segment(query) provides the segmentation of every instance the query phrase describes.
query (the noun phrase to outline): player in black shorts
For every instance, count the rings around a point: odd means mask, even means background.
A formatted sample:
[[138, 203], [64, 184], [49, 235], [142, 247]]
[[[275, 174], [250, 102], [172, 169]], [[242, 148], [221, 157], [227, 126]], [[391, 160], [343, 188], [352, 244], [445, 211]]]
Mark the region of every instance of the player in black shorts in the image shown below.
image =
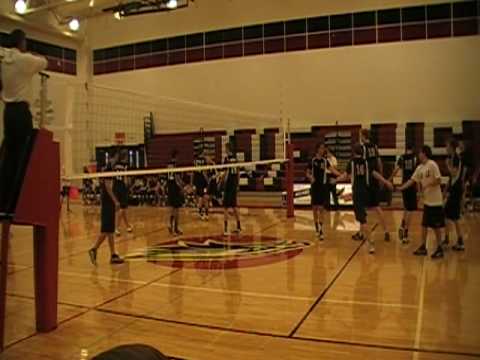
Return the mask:
[[446, 194], [445, 213], [446, 221], [446, 230], [445, 239], [442, 244], [445, 249], [449, 244], [449, 233], [451, 232], [452, 222], [455, 226], [457, 237], [457, 243], [451, 248], [456, 251], [464, 251], [463, 233], [460, 223], [462, 213], [461, 208], [464, 190], [463, 175], [463, 168], [461, 158], [457, 153], [458, 141], [454, 139], [450, 139], [447, 144], [447, 152], [448, 156], [447, 161], [447, 166], [449, 174], [449, 181]]
[[[117, 212], [116, 225], [116, 230], [115, 232], [118, 237], [122, 234], [119, 229], [122, 219], [126, 227], [127, 232], [132, 232], [133, 229], [128, 220], [127, 213], [129, 198], [129, 191], [126, 179], [124, 176], [116, 176], [113, 181], [113, 189], [114, 193], [120, 204], [119, 212]], [[114, 171], [119, 171], [119, 172], [128, 170], [127, 158], [128, 154], [121, 152], [121, 160], [114, 165]]]
[[[170, 219], [168, 228], [171, 235], [176, 235], [178, 236], [183, 234], [179, 227], [179, 210], [183, 205], [184, 201], [183, 190], [183, 182], [179, 173], [168, 173], [167, 179], [168, 204], [171, 209]], [[172, 169], [176, 167], [177, 161], [176, 159], [177, 155], [177, 151], [173, 150], [171, 154], [171, 158], [168, 164], [168, 168]]]
[[[237, 206], [237, 195], [239, 183], [239, 168], [237, 167], [227, 168], [223, 177], [223, 182], [224, 194], [223, 198], [224, 216], [224, 235], [227, 236], [229, 235], [228, 219], [229, 215], [229, 209], [232, 209], [236, 220], [237, 226], [236, 230], [233, 231], [236, 233], [241, 233], [241, 225], [238, 211]], [[233, 152], [232, 146], [228, 143], [226, 145], [226, 150], [227, 156], [224, 161], [224, 164], [233, 164], [237, 162], [237, 160]]]
[[350, 179], [352, 186], [352, 194], [348, 195], [349, 194], [342, 195], [343, 198], [347, 198], [351, 196], [353, 200], [354, 210], [356, 220], [360, 223], [360, 230], [359, 235], [355, 238], [358, 240], [367, 240], [369, 244], [369, 253], [375, 253], [375, 246], [374, 241], [370, 236], [367, 220], [367, 210], [370, 205], [370, 198], [369, 200], [371, 181], [374, 179], [390, 189], [393, 189], [393, 185], [381, 175], [378, 171], [369, 169], [369, 163], [363, 156], [364, 147], [360, 144], [355, 144], [353, 147], [353, 159], [348, 163], [346, 174], [342, 174], [337, 180], [342, 181]]
[[[97, 263], [97, 253], [98, 249], [107, 237], [111, 254], [110, 264], [120, 264], [124, 262], [115, 252], [114, 236], [115, 228], [115, 216], [116, 210], [120, 205], [113, 191], [112, 178], [103, 178], [101, 181], [101, 233], [98, 239], [94, 245], [89, 251], [90, 260], [95, 266]], [[110, 161], [103, 170], [105, 172], [109, 172], [113, 171], [114, 166], [118, 159], [118, 153], [114, 152], [111, 156]]]
[[432, 154], [432, 149], [428, 146], [423, 146], [419, 154], [419, 159], [420, 163], [412, 176], [408, 181], [397, 189], [403, 191], [416, 184], [423, 195], [423, 202], [424, 206], [422, 224], [422, 243], [418, 249], [413, 254], [417, 256], [424, 256], [428, 255], [427, 246], [428, 229], [433, 229], [434, 231], [437, 243], [437, 248], [431, 257], [435, 259], [443, 258], [444, 254], [441, 244], [441, 231], [445, 226], [445, 218], [443, 204], [443, 200], [441, 188], [441, 174], [437, 163], [431, 160]]
[[[360, 137], [363, 148], [363, 158], [368, 161], [369, 168], [369, 172], [376, 171], [383, 176], [383, 165], [379, 153], [377, 145], [371, 142], [370, 137], [370, 132], [366, 129], [362, 129], [360, 132]], [[384, 213], [379, 205], [380, 201], [380, 195], [381, 185], [374, 176], [370, 176], [371, 182], [369, 186], [369, 208], [374, 210], [377, 213], [378, 219], [384, 231], [384, 241], [390, 241], [390, 235], [387, 229]]]
[[[412, 214], [418, 209], [417, 192], [416, 184], [402, 192], [402, 195], [404, 207], [403, 217], [399, 231], [399, 239], [404, 243], [409, 243], [408, 235]], [[411, 145], [407, 145], [406, 152], [398, 160], [396, 167], [391, 175], [390, 182], [395, 177], [398, 171], [402, 170], [402, 184], [408, 181], [412, 176], [417, 166], [417, 157]]]
[[[202, 220], [208, 220], [208, 204], [209, 202], [207, 190], [208, 190], [208, 180], [207, 175], [205, 171], [195, 171], [193, 175], [193, 185], [195, 186], [199, 215]], [[207, 166], [207, 160], [204, 152], [194, 161], [194, 166]]]
[[320, 241], [324, 241], [323, 222], [324, 212], [326, 208], [329, 208], [330, 200], [330, 188], [329, 177], [327, 171], [328, 170], [338, 177], [341, 174], [332, 166], [327, 158], [327, 153], [325, 145], [322, 143], [317, 143], [315, 150], [315, 155], [311, 161], [311, 164], [307, 171], [306, 177], [310, 180], [311, 185], [310, 192], [313, 215], [317, 237]]

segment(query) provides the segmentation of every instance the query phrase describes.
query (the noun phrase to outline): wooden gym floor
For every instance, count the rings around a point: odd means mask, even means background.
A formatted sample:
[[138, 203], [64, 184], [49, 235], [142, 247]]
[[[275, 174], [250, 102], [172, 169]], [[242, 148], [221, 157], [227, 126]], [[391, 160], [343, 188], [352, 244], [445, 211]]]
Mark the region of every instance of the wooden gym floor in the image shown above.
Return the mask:
[[[390, 243], [385, 243], [379, 227], [373, 235], [377, 242], [377, 255], [370, 256], [365, 245], [350, 239], [356, 227], [352, 213], [347, 212], [329, 213], [326, 229], [326, 240], [320, 243], [314, 238], [311, 212], [297, 211], [295, 220], [287, 220], [281, 210], [242, 209], [244, 234], [258, 244], [263, 236], [294, 241], [302, 247], [295, 252], [283, 250], [260, 258], [267, 263], [246, 267], [248, 256], [227, 264], [203, 261], [201, 266], [181, 266], [180, 262], [160, 263], [134, 258], [120, 266], [109, 266], [107, 243], [100, 250], [98, 268], [91, 265], [86, 252], [98, 234], [98, 209], [75, 205], [69, 215], [63, 210], [61, 224], [59, 279], [59, 328], [50, 334], [36, 334], [34, 328], [32, 253], [32, 236], [30, 228], [14, 227], [11, 245], [8, 285], [6, 339], [8, 347], [0, 359], [40, 359], [65, 360], [80, 359], [82, 349], [92, 355], [119, 344], [148, 343], [170, 356], [187, 360], [310, 359], [467, 360], [480, 356], [480, 248], [476, 243], [480, 229], [479, 214], [469, 214], [464, 221], [467, 249], [465, 253], [448, 252], [445, 259], [433, 261], [429, 258], [418, 258], [410, 255], [418, 243], [421, 212], [415, 218], [409, 245], [400, 245], [396, 234], [401, 218], [400, 211], [387, 211], [386, 215], [393, 237]], [[165, 226], [168, 213], [164, 208], [130, 208], [130, 218], [136, 229], [133, 233], [116, 238], [119, 254], [145, 253], [145, 248], [171, 241]], [[222, 232], [223, 216], [217, 211], [208, 222], [201, 222], [192, 210], [183, 210], [182, 228], [185, 242], [190, 236], [217, 235]], [[371, 215], [370, 223], [375, 225], [376, 219]]]

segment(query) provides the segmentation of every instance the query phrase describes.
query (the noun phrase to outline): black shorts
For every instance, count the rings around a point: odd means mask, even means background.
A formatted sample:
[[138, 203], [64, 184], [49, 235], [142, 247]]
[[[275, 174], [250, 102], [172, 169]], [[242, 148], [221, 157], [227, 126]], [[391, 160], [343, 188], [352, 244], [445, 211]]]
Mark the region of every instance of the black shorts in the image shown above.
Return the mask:
[[237, 187], [229, 186], [228, 185], [225, 189], [223, 199], [223, 207], [226, 208], [233, 208], [237, 207]]
[[207, 194], [207, 189], [206, 185], [202, 184], [201, 186], [197, 185], [195, 186], [196, 192], [196, 196], [198, 197], [202, 197], [209, 194]]
[[177, 186], [172, 186], [168, 188], [168, 196], [167, 201], [169, 206], [173, 208], [179, 208], [183, 206], [184, 202], [184, 197], [180, 190]]
[[415, 187], [411, 187], [403, 191], [402, 195], [404, 207], [406, 211], [415, 211], [418, 209], [417, 192], [416, 188]]
[[461, 191], [460, 193], [455, 192], [449, 194], [445, 205], [445, 215], [446, 219], [454, 221], [456, 221], [460, 220], [461, 216], [461, 211], [462, 195]]
[[103, 201], [101, 205], [101, 233], [112, 234], [115, 232], [115, 207], [112, 201]]
[[113, 188], [114, 194], [119, 202], [121, 207], [119, 208], [124, 209], [128, 208], [128, 189], [126, 186], [123, 182], [116, 182]]
[[212, 196], [212, 197], [217, 195], [217, 184], [215, 180], [211, 180], [208, 186], [208, 187], [207, 191], [208, 195]]
[[202, 174], [195, 174], [194, 177], [193, 185], [195, 186], [196, 190], [196, 194], [197, 196], [201, 196], [205, 195], [206, 187], [207, 189], [208, 184], [205, 178]]
[[423, 227], [436, 229], [445, 227], [445, 217], [444, 210], [442, 206], [432, 206], [424, 205], [422, 225]]
[[368, 189], [367, 191], [354, 191], [353, 194], [353, 204], [355, 217], [357, 221], [361, 224], [366, 224], [367, 222], [367, 211], [369, 195]]
[[374, 207], [378, 207], [380, 203], [380, 187], [378, 183], [377, 182], [373, 182], [368, 188], [368, 197], [367, 206], [370, 208]]
[[314, 183], [311, 187], [310, 189], [311, 201], [311, 205], [313, 206], [317, 206], [328, 207], [329, 203], [330, 197], [329, 187], [328, 184], [322, 185], [318, 185]]

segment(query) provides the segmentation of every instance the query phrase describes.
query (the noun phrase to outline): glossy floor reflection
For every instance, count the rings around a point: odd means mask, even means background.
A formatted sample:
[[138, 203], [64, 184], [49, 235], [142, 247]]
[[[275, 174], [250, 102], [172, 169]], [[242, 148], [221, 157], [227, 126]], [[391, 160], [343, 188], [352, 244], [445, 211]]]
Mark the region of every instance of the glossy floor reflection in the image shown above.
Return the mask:
[[[86, 348], [91, 355], [120, 343], [137, 342], [152, 344], [172, 356], [189, 359], [261, 358], [296, 359], [465, 359], [480, 355], [480, 309], [477, 304], [480, 296], [480, 250], [475, 245], [475, 232], [480, 230], [479, 215], [469, 215], [465, 220], [467, 252], [458, 254], [449, 251], [445, 259], [438, 261], [412, 256], [419, 233], [420, 216], [416, 217], [410, 245], [400, 245], [395, 234], [402, 215], [396, 211], [386, 212], [392, 242], [384, 242], [382, 232], [377, 228], [373, 235], [377, 243], [377, 255], [369, 255], [365, 245], [350, 239], [357, 227], [350, 212], [330, 213], [326, 225], [326, 241], [320, 243], [315, 239], [310, 211], [297, 211], [295, 219], [286, 219], [283, 210], [242, 209], [244, 237], [230, 237], [228, 252], [218, 243], [223, 224], [221, 212], [213, 212], [209, 222], [201, 222], [193, 211], [185, 210], [182, 218], [184, 237], [172, 239], [166, 229], [167, 210], [159, 208], [131, 208], [130, 215], [136, 231], [116, 238], [118, 253], [134, 255], [123, 265], [114, 267], [108, 264], [108, 249], [106, 245], [99, 251], [99, 267], [91, 266], [86, 252], [98, 234], [98, 209], [73, 206], [73, 213], [62, 213], [61, 227], [59, 281], [59, 329], [49, 334], [35, 334], [34, 317], [32, 257], [32, 236], [30, 228], [14, 227], [11, 241], [8, 283], [6, 343], [10, 345], [0, 359], [79, 359], [81, 350]], [[279, 240], [266, 248], [261, 236]], [[288, 247], [293, 242], [303, 244], [300, 250]], [[219, 254], [226, 254], [228, 262], [217, 261]], [[199, 243], [191, 237], [204, 237]]]

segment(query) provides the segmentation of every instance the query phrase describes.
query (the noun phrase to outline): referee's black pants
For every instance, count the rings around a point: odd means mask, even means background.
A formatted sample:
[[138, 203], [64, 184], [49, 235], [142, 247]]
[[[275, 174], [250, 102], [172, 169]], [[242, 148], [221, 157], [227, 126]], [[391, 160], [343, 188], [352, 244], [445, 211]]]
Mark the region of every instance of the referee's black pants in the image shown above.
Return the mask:
[[0, 212], [13, 213], [15, 209], [18, 191], [23, 180], [19, 176], [23, 176], [22, 171], [25, 167], [24, 163], [27, 159], [28, 144], [33, 130], [32, 115], [27, 102], [17, 102], [15, 103], [6, 103], [4, 111], [4, 137], [0, 157]]

